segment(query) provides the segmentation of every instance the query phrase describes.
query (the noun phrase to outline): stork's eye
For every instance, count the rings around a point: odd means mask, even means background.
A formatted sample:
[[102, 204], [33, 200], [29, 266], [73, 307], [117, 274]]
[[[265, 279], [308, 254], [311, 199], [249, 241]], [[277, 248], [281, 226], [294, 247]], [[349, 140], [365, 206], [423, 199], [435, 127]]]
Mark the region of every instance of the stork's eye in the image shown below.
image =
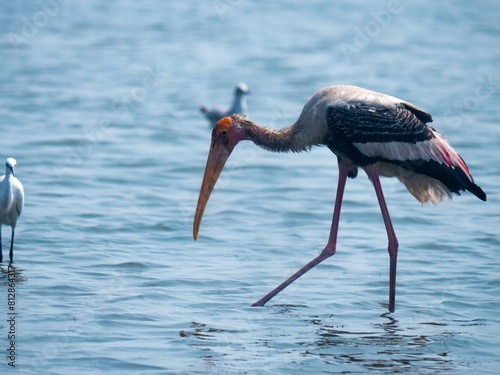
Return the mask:
[[227, 136], [227, 130], [223, 130], [221, 133], [221, 137], [224, 138]]

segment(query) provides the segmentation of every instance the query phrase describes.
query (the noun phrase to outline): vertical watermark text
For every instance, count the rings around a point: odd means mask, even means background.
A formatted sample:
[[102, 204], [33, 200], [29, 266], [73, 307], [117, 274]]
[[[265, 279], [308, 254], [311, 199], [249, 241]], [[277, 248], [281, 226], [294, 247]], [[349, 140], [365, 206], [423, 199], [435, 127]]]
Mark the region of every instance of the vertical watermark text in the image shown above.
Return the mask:
[[8, 307], [7, 318], [7, 326], [8, 330], [7, 339], [8, 344], [7, 353], [7, 362], [10, 367], [15, 367], [16, 357], [16, 319], [17, 315], [16, 308], [16, 289], [15, 280], [16, 272], [15, 267], [11, 264], [9, 264], [8, 269], [8, 290], [7, 303]]

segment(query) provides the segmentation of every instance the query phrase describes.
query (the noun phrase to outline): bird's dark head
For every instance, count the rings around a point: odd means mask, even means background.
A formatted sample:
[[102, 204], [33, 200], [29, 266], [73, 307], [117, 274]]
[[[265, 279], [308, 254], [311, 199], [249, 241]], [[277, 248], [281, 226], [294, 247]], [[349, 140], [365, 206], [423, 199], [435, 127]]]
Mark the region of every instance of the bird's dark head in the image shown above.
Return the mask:
[[237, 96], [241, 96], [243, 95], [250, 94], [250, 91], [247, 85], [243, 83], [241, 83], [236, 86], [235, 93]]
[[234, 148], [241, 138], [235, 130], [234, 120], [230, 117], [225, 117], [218, 122], [213, 129], [212, 133], [211, 144], [201, 187], [193, 225], [193, 236], [196, 241], [203, 213], [211, 193], [221, 173], [226, 162]]

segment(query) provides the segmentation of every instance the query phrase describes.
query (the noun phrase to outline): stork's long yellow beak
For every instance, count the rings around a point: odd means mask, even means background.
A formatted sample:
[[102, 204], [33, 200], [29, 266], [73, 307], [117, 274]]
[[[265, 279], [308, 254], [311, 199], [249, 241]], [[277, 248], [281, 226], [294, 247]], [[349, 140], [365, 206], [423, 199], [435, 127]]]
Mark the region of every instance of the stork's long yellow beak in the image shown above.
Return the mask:
[[204, 210], [214, 187], [221, 172], [235, 145], [231, 118], [224, 118], [215, 125], [212, 134], [212, 141], [208, 157], [204, 175], [201, 187], [193, 224], [193, 237], [196, 242], [200, 226]]

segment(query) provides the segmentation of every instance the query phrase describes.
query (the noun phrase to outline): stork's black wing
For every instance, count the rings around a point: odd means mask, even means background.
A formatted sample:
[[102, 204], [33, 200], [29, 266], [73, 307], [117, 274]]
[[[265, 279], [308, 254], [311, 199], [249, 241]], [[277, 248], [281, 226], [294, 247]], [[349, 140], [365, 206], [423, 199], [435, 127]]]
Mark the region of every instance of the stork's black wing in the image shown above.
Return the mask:
[[433, 129], [420, 119], [432, 121], [432, 117], [421, 110], [416, 114], [405, 107], [386, 108], [361, 105], [345, 107], [330, 106], [327, 111], [327, 122], [331, 135], [328, 145], [333, 151], [351, 159], [355, 163], [361, 166], [375, 162], [373, 159], [369, 160], [352, 144], [402, 142], [413, 144], [434, 138]]
[[459, 190], [469, 190], [481, 199], [486, 200], [484, 192], [475, 184], [463, 160], [441, 135], [424, 122], [433, 120], [430, 115], [411, 105], [411, 103], [393, 107], [373, 106], [358, 104], [354, 106], [330, 106], [327, 110], [327, 121], [329, 133], [325, 142], [331, 150], [341, 158], [349, 159], [358, 166], [366, 166], [381, 161], [395, 164], [411, 172], [426, 175], [440, 181], [448, 187], [450, 191], [459, 194]]

